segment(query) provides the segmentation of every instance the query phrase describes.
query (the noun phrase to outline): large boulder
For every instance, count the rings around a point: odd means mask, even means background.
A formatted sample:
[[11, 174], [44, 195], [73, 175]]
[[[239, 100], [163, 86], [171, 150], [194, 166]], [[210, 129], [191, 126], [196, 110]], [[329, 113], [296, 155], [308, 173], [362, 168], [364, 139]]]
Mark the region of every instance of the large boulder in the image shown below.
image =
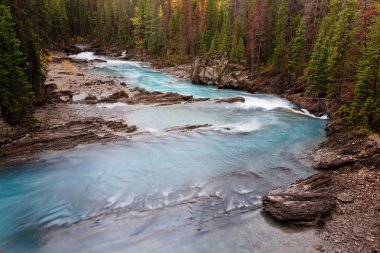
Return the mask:
[[192, 65], [191, 74], [191, 79], [193, 83], [198, 83], [218, 86], [220, 88], [239, 88], [239, 86], [252, 84], [252, 79], [250, 78], [250, 74], [247, 68], [243, 65], [231, 63], [229, 61], [227, 55], [223, 54], [218, 55], [203, 57], [197, 57]]
[[191, 74], [191, 79], [193, 83], [199, 83], [211, 85], [222, 85], [222, 77], [229, 62], [226, 55], [217, 55], [210, 57], [197, 57], [192, 65]]
[[219, 88], [225, 88], [243, 90], [255, 93], [255, 92], [268, 93], [280, 93], [279, 89], [282, 87], [283, 81], [283, 76], [279, 75], [269, 75], [261, 74], [253, 77], [247, 67], [243, 65], [229, 62], [227, 55], [223, 54], [218, 54], [218, 55], [199, 57], [196, 58], [192, 65], [190, 78], [193, 83], [205, 84], [210, 85], [215, 85]]
[[264, 209], [272, 215], [276, 219], [296, 224], [309, 225], [316, 225], [323, 224], [323, 219], [333, 208], [335, 201], [335, 197], [331, 182], [331, 174], [324, 172], [326, 173], [319, 173], [308, 178], [297, 182], [289, 186], [277, 189], [270, 192], [263, 197], [263, 201]]

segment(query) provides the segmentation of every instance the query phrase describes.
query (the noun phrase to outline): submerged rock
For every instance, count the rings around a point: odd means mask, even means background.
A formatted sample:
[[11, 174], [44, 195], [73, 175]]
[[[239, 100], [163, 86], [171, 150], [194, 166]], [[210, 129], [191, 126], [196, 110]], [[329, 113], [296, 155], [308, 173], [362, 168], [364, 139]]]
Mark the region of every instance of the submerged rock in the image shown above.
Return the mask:
[[215, 100], [215, 103], [239, 103], [237, 102], [241, 103], [245, 103], [245, 98], [241, 97], [232, 97], [234, 98], [229, 98], [219, 99]]
[[273, 190], [263, 197], [263, 201], [264, 209], [272, 215], [276, 220], [285, 221], [296, 224], [309, 225], [320, 225], [323, 221], [323, 217], [327, 215], [330, 212], [334, 205], [335, 197], [331, 192], [331, 179], [329, 173], [319, 173], [308, 178], [297, 182], [289, 186]]
[[99, 100], [100, 103], [115, 103], [121, 100], [122, 99], [128, 99], [129, 97], [129, 95], [124, 91], [120, 91], [116, 92], [106, 98]]
[[84, 103], [89, 104], [97, 104], [98, 100], [97, 102], [97, 97], [93, 95], [89, 95], [84, 99]]

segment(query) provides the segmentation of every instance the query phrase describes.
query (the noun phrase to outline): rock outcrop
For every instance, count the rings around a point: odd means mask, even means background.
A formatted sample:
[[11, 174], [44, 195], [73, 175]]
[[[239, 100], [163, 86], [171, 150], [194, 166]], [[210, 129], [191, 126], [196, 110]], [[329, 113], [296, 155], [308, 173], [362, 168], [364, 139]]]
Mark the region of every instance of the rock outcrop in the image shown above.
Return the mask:
[[322, 116], [326, 114], [330, 115], [339, 109], [341, 103], [335, 99], [315, 98], [306, 97], [301, 93], [292, 94], [288, 94], [284, 95], [284, 99], [285, 98], [301, 107], [302, 108], [307, 108], [308, 111], [313, 114], [317, 116]]
[[310, 225], [318, 225], [323, 223], [323, 217], [330, 212], [334, 205], [335, 201], [335, 195], [331, 193], [333, 191], [331, 187], [331, 179], [329, 173], [320, 173], [303, 180], [301, 180], [289, 186], [277, 189], [272, 191], [263, 197], [263, 201], [264, 209], [268, 212], [275, 218], [281, 221], [287, 221], [295, 224]]
[[235, 97], [231, 98], [227, 98], [217, 99], [216, 98], [215, 103], [245, 103], [245, 98], [243, 97]]
[[118, 103], [116, 102], [126, 103], [131, 105], [142, 104], [148, 105], [152, 104], [163, 105], [170, 105], [184, 103], [188, 103], [206, 101], [210, 99], [195, 98], [192, 96], [187, 96], [176, 93], [170, 92], [166, 93], [158, 92], [149, 92], [144, 89], [140, 88], [136, 88], [131, 90], [133, 92], [133, 96], [129, 96], [125, 91], [120, 91], [116, 92], [105, 98], [98, 100], [95, 96], [91, 95], [86, 97], [82, 102], [86, 104], [109, 103]]
[[211, 85], [215, 85], [219, 88], [228, 88], [232, 89], [245, 90], [253, 93], [257, 92], [266, 93], [271, 93], [280, 94], [282, 87], [283, 81], [282, 75], [267, 75], [263, 74], [253, 77], [247, 68], [243, 65], [229, 62], [228, 57], [222, 54], [223, 55], [218, 55], [202, 57], [197, 57], [192, 65], [190, 78], [193, 83], [197, 83]]

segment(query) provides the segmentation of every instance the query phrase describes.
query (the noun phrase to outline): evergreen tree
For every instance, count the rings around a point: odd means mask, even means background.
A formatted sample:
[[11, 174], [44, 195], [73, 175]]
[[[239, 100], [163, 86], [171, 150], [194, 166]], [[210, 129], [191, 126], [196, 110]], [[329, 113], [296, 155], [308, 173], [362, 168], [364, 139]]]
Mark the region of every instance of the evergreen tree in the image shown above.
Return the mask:
[[68, 41], [69, 35], [69, 30], [68, 19], [66, 11], [66, 7], [65, 3], [61, 0], [51, 0], [49, 3], [49, 7], [51, 14], [51, 19], [50, 36], [49, 34], [50, 39], [54, 41], [55, 42], [61, 42], [65, 43]]
[[322, 97], [326, 94], [328, 80], [327, 79], [327, 63], [329, 47], [329, 42], [327, 37], [325, 33], [319, 34], [312, 53], [311, 59], [309, 63], [306, 76], [307, 76], [307, 83], [306, 94], [307, 96]]
[[30, 116], [31, 108], [31, 102], [32, 94], [30, 91], [30, 86], [25, 75], [24, 61], [25, 61], [20, 50], [20, 41], [18, 40], [14, 31], [14, 24], [9, 7], [0, 4], [0, 107], [2, 115], [14, 122], [24, 121]]
[[219, 36], [219, 40], [218, 51], [221, 53], [228, 52], [226, 51], [230, 49], [230, 35], [231, 23], [229, 15], [227, 11], [223, 11], [223, 23]]
[[218, 34], [215, 34], [212, 40], [212, 44], [211, 42], [209, 53], [212, 54], [214, 54], [218, 52], [218, 44], [217, 46], [218, 42], [218, 36], [219, 38]]
[[245, 63], [245, 59], [244, 48], [245, 48], [243, 38], [240, 38], [238, 44], [236, 51], [236, 59], [238, 63]]
[[213, 39], [216, 32], [217, 32], [218, 26], [218, 13], [217, 0], [208, 0], [206, 5], [205, 16], [205, 30], [203, 36], [202, 42], [203, 46], [206, 50], [210, 48]]
[[148, 36], [147, 36], [149, 33], [148, 28], [148, 1], [146, 0], [138, 0], [137, 7], [136, 5], [135, 11], [136, 15], [132, 18], [132, 22], [134, 26], [134, 43], [136, 47], [141, 48], [146, 48], [148, 43]]
[[329, 56], [327, 60], [328, 88], [327, 95], [332, 98], [340, 97], [340, 84], [335, 82], [338, 75], [344, 76], [344, 59], [345, 53], [348, 47], [352, 40], [351, 36], [352, 32], [352, 24], [355, 13], [355, 5], [357, 2], [357, 0], [345, 0], [342, 9], [339, 13], [337, 22], [335, 23], [331, 38], [329, 52]]
[[288, 71], [293, 80], [297, 77], [297, 75], [303, 72], [304, 67], [304, 63], [306, 56], [306, 48], [307, 44], [306, 31], [306, 24], [303, 18], [301, 18], [298, 27], [295, 37], [292, 39], [290, 43], [289, 56]]
[[[230, 60], [234, 62], [238, 62], [242, 61], [245, 57], [244, 50], [245, 52], [244, 41], [242, 37], [242, 29], [240, 23], [237, 23], [233, 32], [232, 37], [229, 56]], [[241, 46], [243, 45], [243, 50], [241, 50]]]
[[286, 38], [286, 34], [288, 22], [288, 13], [289, 11], [288, 0], [281, 0], [279, 9], [279, 13], [277, 19], [274, 37], [275, 35], [275, 45], [272, 62], [272, 70], [277, 71], [285, 68], [286, 50], [286, 44], [287, 46]]
[[162, 30], [161, 32], [162, 26], [162, 11], [161, 9], [158, 1], [155, 1], [155, 3], [150, 10], [151, 10], [150, 15], [151, 19], [150, 17], [149, 28], [150, 28], [148, 40], [148, 49], [149, 53], [154, 54], [156, 54], [160, 52], [162, 37]]
[[369, 28], [369, 33], [366, 45], [363, 46], [363, 56], [358, 68], [354, 90], [354, 98], [352, 104], [352, 109], [350, 119], [353, 124], [369, 127], [380, 131], [380, 93], [379, 89], [380, 71], [380, 16], [376, 16], [372, 24]]

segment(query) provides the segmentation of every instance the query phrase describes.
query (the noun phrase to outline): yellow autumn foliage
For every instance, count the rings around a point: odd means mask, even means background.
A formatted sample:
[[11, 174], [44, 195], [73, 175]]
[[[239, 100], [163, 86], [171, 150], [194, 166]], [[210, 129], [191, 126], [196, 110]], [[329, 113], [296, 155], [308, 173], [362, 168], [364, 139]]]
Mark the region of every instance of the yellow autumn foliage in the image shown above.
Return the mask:
[[65, 60], [61, 63], [63, 69], [65, 69], [63, 70], [71, 75], [74, 75], [75, 73], [75, 68], [73, 64], [67, 60]]

